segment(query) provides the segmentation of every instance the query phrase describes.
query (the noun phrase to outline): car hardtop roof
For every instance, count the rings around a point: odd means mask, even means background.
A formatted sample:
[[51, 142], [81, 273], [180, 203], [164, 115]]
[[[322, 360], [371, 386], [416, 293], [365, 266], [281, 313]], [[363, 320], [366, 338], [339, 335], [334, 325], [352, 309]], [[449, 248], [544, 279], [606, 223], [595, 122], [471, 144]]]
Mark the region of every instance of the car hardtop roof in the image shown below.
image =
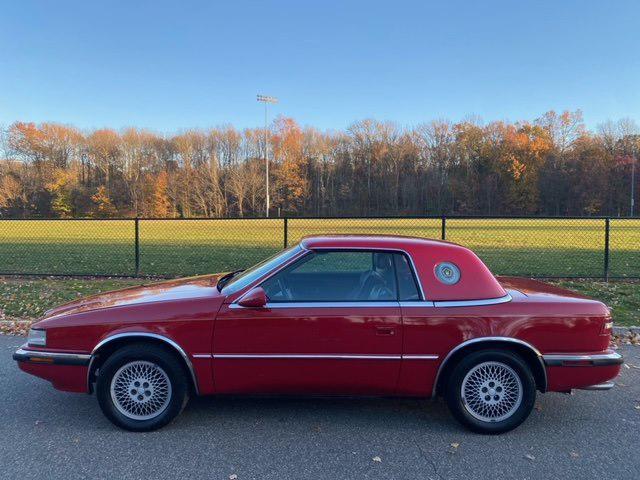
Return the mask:
[[[304, 237], [299, 244], [306, 250], [323, 249], [360, 249], [399, 250], [408, 253], [411, 257], [426, 298], [431, 301], [460, 301], [486, 299], [507, 298], [507, 293], [479, 257], [466, 247], [445, 241], [395, 235], [317, 235]], [[453, 284], [444, 283], [437, 275], [437, 267], [447, 262], [458, 268], [461, 274], [459, 280]]]
[[301, 239], [300, 244], [305, 248], [311, 250], [318, 248], [364, 248], [368, 247], [375, 248], [403, 249], [414, 247], [420, 248], [429, 247], [447, 247], [453, 249], [466, 249], [465, 247], [446, 241], [407, 236], [395, 235], [355, 234], [332, 234], [330, 235], [314, 235], [306, 236]]

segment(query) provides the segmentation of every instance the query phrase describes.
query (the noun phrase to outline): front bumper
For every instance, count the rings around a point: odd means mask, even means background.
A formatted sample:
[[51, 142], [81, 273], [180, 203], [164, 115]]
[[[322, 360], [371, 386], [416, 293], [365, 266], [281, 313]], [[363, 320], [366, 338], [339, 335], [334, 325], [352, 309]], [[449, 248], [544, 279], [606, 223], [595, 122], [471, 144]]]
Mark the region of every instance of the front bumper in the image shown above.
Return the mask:
[[86, 366], [90, 363], [91, 355], [89, 354], [66, 353], [37, 350], [28, 350], [25, 344], [13, 354], [13, 360], [20, 362], [26, 362], [42, 364], [68, 365], [79, 366]]
[[33, 350], [24, 345], [13, 354], [13, 358], [21, 370], [27, 373], [51, 382], [55, 389], [68, 392], [89, 393], [87, 381], [91, 356], [87, 354], [56, 352], [44, 350]]

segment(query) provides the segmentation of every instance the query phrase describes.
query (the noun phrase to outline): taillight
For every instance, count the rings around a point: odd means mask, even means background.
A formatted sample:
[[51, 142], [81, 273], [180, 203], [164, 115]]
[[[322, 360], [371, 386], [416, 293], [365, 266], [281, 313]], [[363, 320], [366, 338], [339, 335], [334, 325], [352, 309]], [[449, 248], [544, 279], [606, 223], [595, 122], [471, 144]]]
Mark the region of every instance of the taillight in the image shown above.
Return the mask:
[[604, 322], [602, 329], [602, 334], [610, 334], [612, 331], [613, 325], [613, 321], [610, 319], [606, 319], [608, 320]]

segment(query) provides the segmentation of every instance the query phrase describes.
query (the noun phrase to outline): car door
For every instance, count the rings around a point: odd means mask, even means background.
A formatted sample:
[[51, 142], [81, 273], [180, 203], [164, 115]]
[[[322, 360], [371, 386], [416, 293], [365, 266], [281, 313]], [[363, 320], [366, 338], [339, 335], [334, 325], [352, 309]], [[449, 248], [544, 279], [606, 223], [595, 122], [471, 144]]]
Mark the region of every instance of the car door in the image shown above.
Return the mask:
[[216, 318], [213, 345], [213, 372], [216, 391], [221, 393], [328, 394], [389, 394], [394, 393], [399, 375], [402, 350], [402, 324], [392, 252], [331, 250], [311, 252], [283, 270], [269, 277], [260, 284], [266, 291], [269, 301], [265, 308], [243, 308], [235, 303], [224, 305]]

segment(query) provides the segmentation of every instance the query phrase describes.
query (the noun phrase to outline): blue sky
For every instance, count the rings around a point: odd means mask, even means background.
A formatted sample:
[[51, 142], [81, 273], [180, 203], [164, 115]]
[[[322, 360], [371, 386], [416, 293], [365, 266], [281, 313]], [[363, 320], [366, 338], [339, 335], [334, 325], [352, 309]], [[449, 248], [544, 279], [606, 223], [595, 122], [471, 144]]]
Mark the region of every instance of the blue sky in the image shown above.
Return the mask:
[[581, 109], [590, 128], [605, 120], [630, 117], [640, 121], [640, 1], [555, 0], [534, 2], [516, 1], [300, 1], [283, 2], [209, 1], [61, 1], [0, 0], [0, 125], [16, 121], [57, 121], [85, 128], [138, 126], [168, 133], [194, 127], [207, 127], [230, 123], [239, 127], [259, 126], [263, 113], [254, 96], [260, 92], [281, 98], [273, 113], [291, 116], [302, 124], [327, 129], [343, 129], [354, 121], [370, 117], [411, 125], [436, 118], [461, 119], [475, 114], [486, 121], [532, 119], [548, 110]]

